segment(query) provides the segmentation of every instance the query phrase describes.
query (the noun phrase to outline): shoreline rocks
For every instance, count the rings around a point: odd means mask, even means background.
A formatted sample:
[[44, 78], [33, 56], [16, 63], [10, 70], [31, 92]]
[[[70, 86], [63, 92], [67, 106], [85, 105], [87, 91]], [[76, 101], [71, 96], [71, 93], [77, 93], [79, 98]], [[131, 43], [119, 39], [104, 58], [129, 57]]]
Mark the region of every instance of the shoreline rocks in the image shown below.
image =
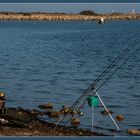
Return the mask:
[[64, 126], [60, 125], [55, 128], [57, 126], [53, 123], [48, 123], [50, 122], [40, 120], [37, 116], [37, 114], [32, 113], [32, 110], [25, 110], [22, 108], [6, 108], [6, 110], [5, 114], [0, 114], [0, 121], [1, 119], [0, 126], [0, 136], [105, 136], [105, 134], [98, 132], [93, 132], [93, 133], [90, 131], [85, 129], [81, 129], [74, 127], [68, 126]]

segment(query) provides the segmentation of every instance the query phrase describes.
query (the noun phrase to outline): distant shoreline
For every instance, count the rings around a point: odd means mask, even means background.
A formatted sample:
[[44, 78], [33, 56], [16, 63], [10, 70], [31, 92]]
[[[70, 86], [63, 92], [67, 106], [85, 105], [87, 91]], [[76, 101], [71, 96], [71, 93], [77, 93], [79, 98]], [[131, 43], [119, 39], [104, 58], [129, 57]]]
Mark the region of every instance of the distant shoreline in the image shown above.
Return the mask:
[[38, 21], [96, 21], [102, 18], [104, 18], [106, 20], [140, 20], [140, 14], [138, 13], [121, 14], [110, 13], [106, 14], [90, 15], [73, 14], [57, 13], [41, 13], [37, 12], [35, 13], [24, 13], [18, 12], [20, 13], [4, 12], [0, 12], [0, 20], [16, 20], [23, 21], [21, 20]]

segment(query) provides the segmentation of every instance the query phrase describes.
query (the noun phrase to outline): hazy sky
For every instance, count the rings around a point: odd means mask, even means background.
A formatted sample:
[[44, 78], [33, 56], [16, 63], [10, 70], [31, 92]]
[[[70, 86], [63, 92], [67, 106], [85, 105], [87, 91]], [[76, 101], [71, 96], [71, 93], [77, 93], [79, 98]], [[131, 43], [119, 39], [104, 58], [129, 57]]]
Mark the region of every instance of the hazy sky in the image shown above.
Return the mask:
[[43, 4], [39, 3], [41, 4], [0, 4], [0, 11], [5, 11], [22, 12], [33, 12], [37, 11], [46, 12], [61, 12], [74, 13], [78, 13], [79, 11], [86, 10], [92, 10], [98, 13], [107, 12], [112, 12], [112, 10], [116, 11], [117, 12], [131, 12], [134, 8], [135, 10], [135, 11], [140, 13], [140, 4], [108, 4], [99, 4], [95, 3], [79, 4], [81, 3], [74, 4], [68, 3], [70, 4], [56, 4], [58, 3], [52, 4], [46, 4], [48, 3]]

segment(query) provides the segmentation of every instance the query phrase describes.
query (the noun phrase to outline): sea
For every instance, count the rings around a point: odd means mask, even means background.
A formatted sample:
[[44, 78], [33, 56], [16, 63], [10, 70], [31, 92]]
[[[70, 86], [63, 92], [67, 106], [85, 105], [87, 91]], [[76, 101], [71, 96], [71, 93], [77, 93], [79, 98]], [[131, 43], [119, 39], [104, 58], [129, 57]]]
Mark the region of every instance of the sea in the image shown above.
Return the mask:
[[[6, 95], [6, 107], [21, 107], [27, 109], [38, 109], [39, 104], [54, 103], [54, 110], [60, 110], [63, 105], [70, 106], [74, 103], [105, 69], [127, 48], [133, 44], [134, 48], [140, 48], [140, 21], [136, 20], [130, 21], [119, 21], [108, 21], [104, 24], [98, 24], [94, 21], [0, 21], [0, 92], [4, 92]], [[120, 132], [116, 131], [116, 127], [109, 116], [101, 114], [104, 109], [101, 103], [96, 108], [95, 106], [93, 112], [86, 102], [85, 106], [80, 110], [85, 114], [80, 117], [81, 122], [78, 128], [82, 128], [96, 131], [105, 132], [110, 135], [121, 136], [127, 136], [126, 129], [140, 129], [140, 51], [138, 50], [107, 80], [107, 82], [97, 91], [107, 108], [113, 112], [112, 116], [120, 128]], [[40, 117], [42, 119], [51, 122], [57, 122], [59, 119], [50, 119], [46, 116]], [[123, 121], [116, 121], [116, 115], [121, 114], [125, 117]]]

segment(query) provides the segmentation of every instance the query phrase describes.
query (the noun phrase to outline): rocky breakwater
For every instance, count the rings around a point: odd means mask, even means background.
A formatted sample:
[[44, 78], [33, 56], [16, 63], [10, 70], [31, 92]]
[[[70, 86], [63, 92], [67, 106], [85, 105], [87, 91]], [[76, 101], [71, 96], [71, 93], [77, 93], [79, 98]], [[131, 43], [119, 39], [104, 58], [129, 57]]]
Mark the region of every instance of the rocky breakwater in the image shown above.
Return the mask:
[[140, 14], [121, 14], [119, 15], [109, 15], [105, 16], [105, 19], [108, 20], [140, 20]]
[[40, 21], [45, 21], [43, 20], [48, 21], [96, 21], [102, 18], [104, 18], [106, 20], [139, 20], [140, 18], [140, 14], [129, 14], [123, 15], [125, 14], [119, 15], [88, 15], [72, 14], [50, 14], [44, 13], [46, 14], [42, 13], [21, 13], [23, 14], [19, 13], [0, 13], [0, 20], [23, 20]]
[[65, 15], [61, 14], [0, 14], [0, 20], [31, 20], [44, 21], [42, 20], [51, 21], [87, 21], [91, 20], [90, 21], [99, 19], [101, 17], [97, 16], [99, 17], [95, 16], [91, 16], [79, 15], [73, 15], [63, 14]]

